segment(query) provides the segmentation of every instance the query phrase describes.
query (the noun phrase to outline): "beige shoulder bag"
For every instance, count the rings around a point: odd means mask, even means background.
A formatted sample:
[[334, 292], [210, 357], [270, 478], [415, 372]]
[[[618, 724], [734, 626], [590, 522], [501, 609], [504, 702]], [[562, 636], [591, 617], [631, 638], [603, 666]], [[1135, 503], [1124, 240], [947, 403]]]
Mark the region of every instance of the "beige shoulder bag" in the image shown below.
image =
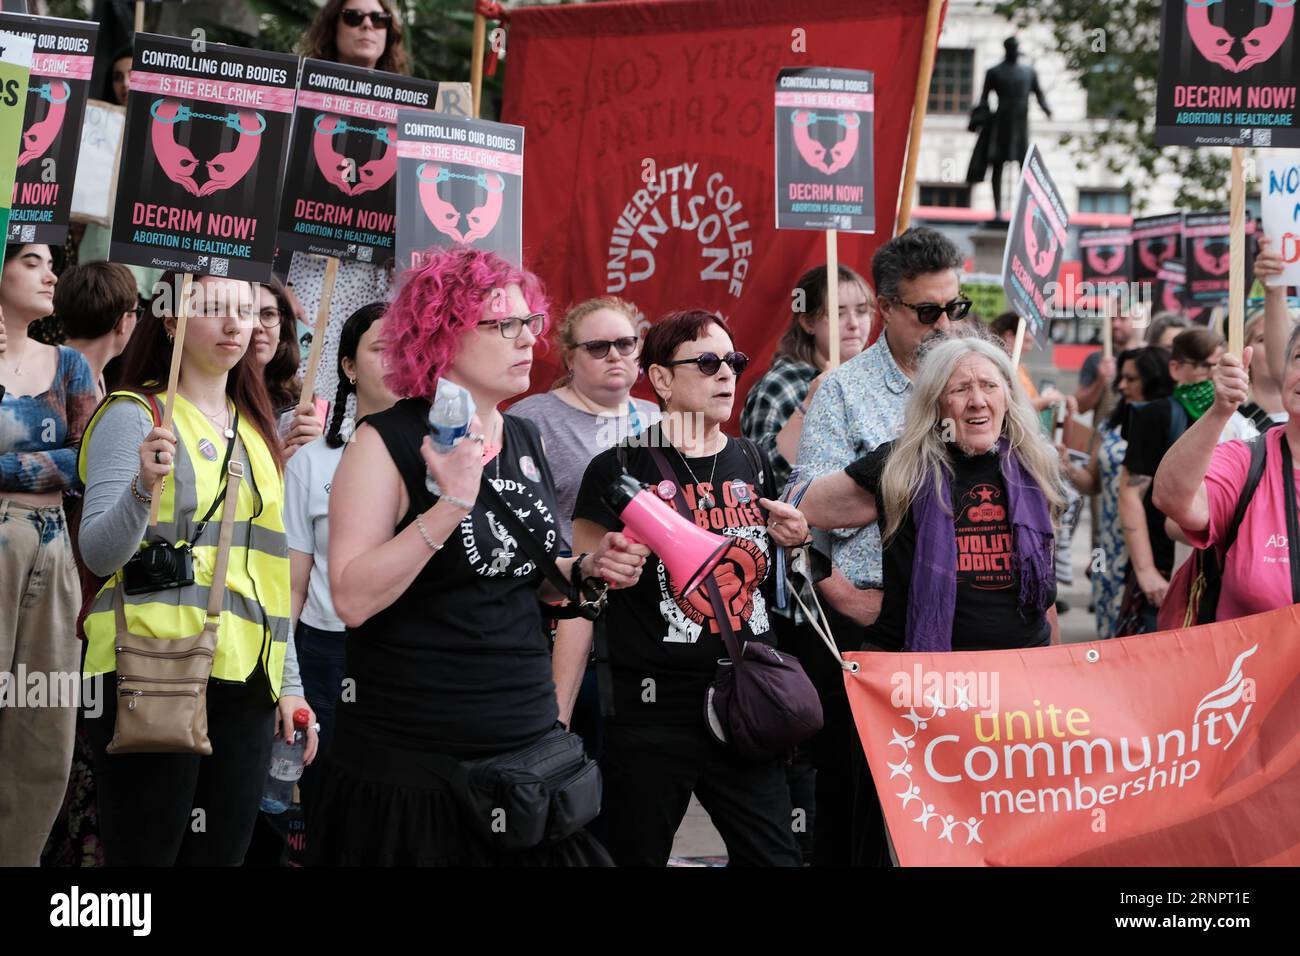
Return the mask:
[[107, 753], [186, 753], [211, 754], [206, 705], [206, 691], [216, 648], [240, 483], [244, 475], [240, 440], [236, 434], [234, 451], [227, 466], [227, 486], [205, 624], [201, 633], [185, 639], [161, 639], [141, 637], [128, 632], [122, 596], [123, 583], [119, 581], [114, 590], [114, 607], [116, 624], [117, 706], [114, 737], [107, 747]]

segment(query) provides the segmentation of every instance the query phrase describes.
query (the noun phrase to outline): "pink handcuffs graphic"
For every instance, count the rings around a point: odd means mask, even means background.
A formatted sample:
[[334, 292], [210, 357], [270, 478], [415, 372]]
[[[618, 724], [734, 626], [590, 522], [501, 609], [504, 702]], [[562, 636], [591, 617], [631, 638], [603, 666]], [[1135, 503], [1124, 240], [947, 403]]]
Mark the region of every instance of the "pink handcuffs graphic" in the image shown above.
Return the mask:
[[[318, 114], [314, 121], [313, 153], [318, 167], [326, 180], [348, 195], [358, 195], [381, 188], [396, 175], [397, 155], [395, 147], [395, 127], [383, 125], [375, 128], [351, 125], [341, 117], [328, 114]], [[362, 133], [376, 137], [386, 147], [380, 156], [365, 163], [357, 171], [356, 181], [352, 182], [348, 176], [349, 160], [335, 150], [333, 144], [334, 136], [351, 132]]]
[[1096, 272], [1103, 275], [1108, 275], [1114, 272], [1124, 263], [1124, 248], [1115, 246], [1090, 247], [1087, 251], [1087, 258], [1089, 263]]
[[[469, 243], [488, 235], [499, 221], [503, 205], [505, 182], [501, 174], [482, 172], [471, 174], [455, 173], [445, 167], [423, 162], [417, 169], [420, 199], [427, 216], [437, 230], [458, 242]], [[484, 203], [469, 211], [465, 216], [468, 228], [463, 232], [457, 228], [461, 214], [438, 193], [438, 185], [454, 179], [471, 181], [487, 192]], [[432, 176], [426, 175], [426, 170], [432, 169]]]
[[1240, 39], [1243, 53], [1239, 61], [1234, 59], [1232, 52], [1236, 38], [1225, 29], [1210, 22], [1209, 9], [1224, 0], [1185, 0], [1187, 28], [1194, 44], [1205, 58], [1231, 72], [1240, 73], [1268, 60], [1276, 53], [1291, 35], [1296, 0], [1259, 0], [1259, 3], [1273, 8], [1268, 22], [1252, 30]]
[[[1040, 277], [1047, 277], [1055, 261], [1059, 243], [1037, 202], [1031, 199], [1027, 202], [1024, 221], [1024, 240], [1025, 248], [1032, 270]], [[1046, 236], [1046, 245], [1040, 245], [1040, 241], [1034, 227], [1040, 223]]]
[[[240, 109], [223, 115], [199, 113], [173, 99], [159, 98], [150, 106], [152, 120], [151, 139], [155, 155], [166, 176], [196, 196], [203, 197], [234, 186], [248, 173], [255, 161], [261, 144], [261, 136], [267, 125], [265, 117], [258, 111]], [[193, 178], [199, 162], [190, 150], [175, 141], [175, 124], [203, 119], [219, 122], [237, 131], [240, 137], [234, 149], [214, 156], [205, 162], [209, 179], [200, 187]]]
[[[22, 135], [23, 150], [17, 159], [17, 167], [21, 167], [44, 154], [56, 139], [62, 126], [66, 111], [66, 104], [71, 95], [71, 87], [59, 79], [39, 85], [29, 87], [29, 92], [35, 94], [49, 104], [45, 117], [31, 125]], [[61, 98], [56, 98], [54, 90], [56, 84], [61, 91]]]
[[[803, 159], [811, 166], [828, 175], [846, 168], [851, 161], [858, 147], [861, 118], [857, 112], [844, 112], [824, 115], [806, 110], [795, 110], [791, 117], [796, 148]], [[810, 126], [822, 121], [836, 123], [845, 130], [843, 138], [829, 149], [829, 161], [826, 148], [810, 136]]]

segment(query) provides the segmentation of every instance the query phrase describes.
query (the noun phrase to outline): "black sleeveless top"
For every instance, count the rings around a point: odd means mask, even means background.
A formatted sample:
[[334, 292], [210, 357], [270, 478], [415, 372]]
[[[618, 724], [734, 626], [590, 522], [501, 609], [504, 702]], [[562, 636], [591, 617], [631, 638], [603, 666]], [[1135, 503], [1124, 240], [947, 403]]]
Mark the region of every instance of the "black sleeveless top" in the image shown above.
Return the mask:
[[[543, 575], [481, 498], [397, 601], [346, 635], [346, 677], [355, 680], [353, 700], [339, 703], [338, 729], [405, 748], [464, 757], [502, 752], [528, 744], [550, 729], [558, 719], [550, 656], [537, 601]], [[560, 548], [554, 485], [535, 424], [505, 414], [502, 452], [484, 467], [484, 474], [525, 524], [553, 555]], [[402, 477], [412, 503], [395, 530], [399, 532], [438, 500], [426, 489], [426, 468], [418, 447], [427, 431], [428, 400], [409, 398], [364, 420], [378, 431]]]

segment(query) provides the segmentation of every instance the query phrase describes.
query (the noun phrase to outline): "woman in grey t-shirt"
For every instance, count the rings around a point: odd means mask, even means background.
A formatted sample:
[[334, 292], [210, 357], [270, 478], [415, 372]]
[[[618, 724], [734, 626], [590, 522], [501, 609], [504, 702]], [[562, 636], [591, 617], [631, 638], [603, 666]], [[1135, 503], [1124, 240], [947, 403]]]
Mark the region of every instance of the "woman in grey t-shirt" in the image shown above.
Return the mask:
[[[638, 434], [661, 417], [655, 403], [629, 397], [637, 378], [640, 347], [635, 306], [614, 296], [590, 299], [571, 308], [556, 332], [566, 373], [551, 391], [526, 397], [509, 409], [509, 414], [533, 420], [539, 427], [555, 483], [563, 546], [568, 551], [572, 542], [571, 518], [576, 498], [586, 467], [598, 453], [614, 446], [632, 434]], [[574, 731], [582, 736], [592, 757], [599, 753], [599, 715], [594, 669], [589, 667], [580, 685], [562, 678], [564, 674], [581, 673], [581, 668], [563, 667], [564, 662], [589, 656], [592, 638], [591, 622], [578, 618], [558, 622], [553, 657], [560, 718], [569, 725], [581, 687], [584, 691]]]

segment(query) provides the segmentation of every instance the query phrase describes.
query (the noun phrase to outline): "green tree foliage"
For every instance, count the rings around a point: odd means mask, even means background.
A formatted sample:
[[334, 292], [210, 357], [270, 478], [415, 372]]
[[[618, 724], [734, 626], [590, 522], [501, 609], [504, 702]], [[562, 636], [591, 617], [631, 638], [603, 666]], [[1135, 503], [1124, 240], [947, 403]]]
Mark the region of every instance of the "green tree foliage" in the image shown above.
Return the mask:
[[1102, 163], [1109, 172], [1126, 178], [1133, 188], [1134, 207], [1143, 212], [1145, 187], [1160, 175], [1174, 175], [1180, 182], [1177, 204], [1184, 209], [1226, 208], [1228, 201], [1229, 162], [1226, 150], [1160, 147], [1154, 143], [1155, 103], [1162, 0], [993, 0], [993, 10], [1020, 26], [1036, 23], [1049, 27], [1069, 73], [1087, 90], [1093, 114], [1109, 118], [1080, 123], [1077, 131], [1061, 135], [1062, 145], [1073, 147], [1080, 167]]

